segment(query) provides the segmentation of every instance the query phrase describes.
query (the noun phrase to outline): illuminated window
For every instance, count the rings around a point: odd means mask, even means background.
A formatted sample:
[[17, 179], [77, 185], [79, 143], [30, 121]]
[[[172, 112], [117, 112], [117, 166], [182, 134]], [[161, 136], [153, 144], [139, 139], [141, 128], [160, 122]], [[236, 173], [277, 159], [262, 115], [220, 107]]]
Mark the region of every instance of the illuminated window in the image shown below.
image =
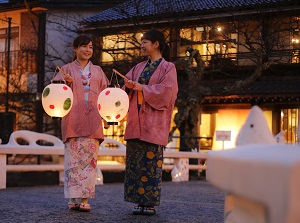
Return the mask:
[[282, 109], [281, 112], [281, 130], [284, 130], [284, 137], [285, 143], [288, 143], [293, 144], [297, 143], [297, 138], [298, 120], [298, 114], [299, 110], [297, 109]]
[[[19, 48], [19, 27], [12, 27], [11, 30], [11, 34], [10, 49], [11, 51], [20, 49]], [[8, 29], [6, 28], [2, 29], [0, 29], [0, 52], [4, 52], [7, 51], [7, 47], [8, 45], [7, 43]]]
[[123, 60], [132, 60], [136, 57], [140, 56], [140, 45], [141, 33], [137, 33], [135, 34], [127, 34], [111, 35], [103, 37], [103, 47], [102, 62], [111, 62]]

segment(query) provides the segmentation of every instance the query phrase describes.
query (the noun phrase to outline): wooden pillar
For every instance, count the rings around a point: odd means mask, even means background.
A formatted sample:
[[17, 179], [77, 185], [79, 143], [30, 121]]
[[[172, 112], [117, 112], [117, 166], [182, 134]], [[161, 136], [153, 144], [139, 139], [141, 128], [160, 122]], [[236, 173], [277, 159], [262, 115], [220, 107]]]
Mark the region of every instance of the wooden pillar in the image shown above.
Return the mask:
[[176, 27], [170, 29], [170, 40], [169, 38], [170, 44], [170, 57], [171, 61], [172, 61], [176, 60], [179, 55], [180, 38], [180, 29]]

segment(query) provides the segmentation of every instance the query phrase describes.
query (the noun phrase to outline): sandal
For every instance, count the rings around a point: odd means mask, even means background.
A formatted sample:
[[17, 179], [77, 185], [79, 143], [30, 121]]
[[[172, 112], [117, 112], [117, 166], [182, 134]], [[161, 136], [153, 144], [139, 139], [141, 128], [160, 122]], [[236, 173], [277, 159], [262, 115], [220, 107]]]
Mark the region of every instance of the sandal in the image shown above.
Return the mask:
[[73, 203], [69, 202], [68, 205], [69, 210], [78, 210], [80, 206], [80, 203]]
[[155, 208], [151, 206], [152, 207], [146, 207], [148, 206], [144, 207], [143, 212], [144, 215], [155, 215], [156, 213], [156, 212]]
[[143, 214], [144, 206], [140, 205], [136, 206], [135, 206], [132, 211], [132, 214], [136, 215], [140, 215]]
[[91, 210], [90, 204], [84, 203], [80, 203], [79, 207], [79, 211], [86, 212], [90, 212]]

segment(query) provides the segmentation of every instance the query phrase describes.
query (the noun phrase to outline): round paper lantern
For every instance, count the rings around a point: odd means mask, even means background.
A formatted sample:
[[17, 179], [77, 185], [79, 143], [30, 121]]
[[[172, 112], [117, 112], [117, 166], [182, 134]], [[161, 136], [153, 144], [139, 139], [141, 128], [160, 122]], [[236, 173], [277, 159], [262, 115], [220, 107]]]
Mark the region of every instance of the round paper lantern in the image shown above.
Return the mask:
[[98, 109], [100, 116], [108, 122], [111, 123], [116, 123], [122, 120], [126, 115], [128, 111], [129, 104], [129, 100], [128, 96], [125, 91], [119, 88], [112, 88], [110, 87], [105, 89], [99, 94], [97, 103]]
[[54, 117], [63, 117], [68, 114], [72, 106], [73, 102], [73, 93], [70, 87], [65, 84], [59, 83], [51, 84], [53, 83], [51, 83], [44, 88], [42, 95], [42, 104], [45, 111], [49, 116]]

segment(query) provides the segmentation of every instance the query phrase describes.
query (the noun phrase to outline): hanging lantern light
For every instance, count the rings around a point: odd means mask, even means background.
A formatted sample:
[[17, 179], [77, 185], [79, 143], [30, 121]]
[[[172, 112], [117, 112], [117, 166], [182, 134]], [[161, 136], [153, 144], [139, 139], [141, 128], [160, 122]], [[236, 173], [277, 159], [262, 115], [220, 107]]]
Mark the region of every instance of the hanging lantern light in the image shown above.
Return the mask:
[[103, 175], [101, 170], [99, 166], [100, 165], [97, 165], [96, 170], [96, 185], [103, 185], [104, 184], [103, 181]]
[[110, 125], [114, 124], [118, 124], [118, 122], [122, 120], [127, 114], [129, 106], [129, 99], [127, 93], [123, 90], [117, 87], [109, 87], [105, 89], [99, 94], [97, 103], [98, 109], [99, 112], [101, 117], [107, 121]]
[[97, 103], [100, 116], [108, 122], [108, 124], [116, 124], [124, 118], [128, 112], [129, 102], [128, 96], [125, 91], [117, 87], [110, 87], [105, 89], [99, 94]]
[[63, 79], [64, 83], [52, 83], [53, 79], [50, 84], [45, 87], [42, 94], [42, 104], [45, 111], [49, 116], [58, 118], [63, 117], [68, 114], [71, 109], [73, 102], [73, 93], [70, 87], [65, 84], [65, 79], [64, 81]]

